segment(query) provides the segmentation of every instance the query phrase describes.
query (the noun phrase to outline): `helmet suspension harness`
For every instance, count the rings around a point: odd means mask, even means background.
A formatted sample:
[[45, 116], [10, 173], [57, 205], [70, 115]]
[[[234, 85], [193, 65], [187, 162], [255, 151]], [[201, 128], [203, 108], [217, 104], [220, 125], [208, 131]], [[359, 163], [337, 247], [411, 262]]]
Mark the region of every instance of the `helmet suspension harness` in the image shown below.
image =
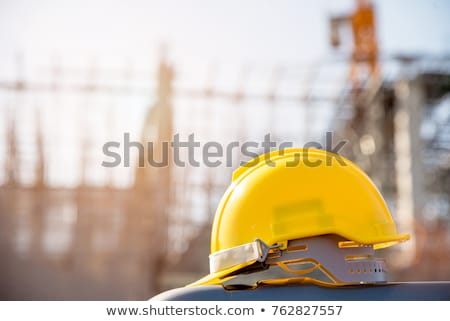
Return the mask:
[[374, 249], [372, 245], [365, 245], [346, 240], [338, 235], [329, 235], [294, 240], [288, 242], [286, 249], [281, 249], [281, 244], [270, 246], [258, 239], [253, 242], [217, 252], [210, 255], [210, 270], [213, 274], [243, 263], [254, 262], [249, 265], [237, 270], [217, 281], [227, 289], [246, 288], [253, 288], [262, 284], [314, 283], [327, 286], [334, 286], [360, 284], [378, 284], [387, 282], [386, 267], [385, 260], [374, 256]]

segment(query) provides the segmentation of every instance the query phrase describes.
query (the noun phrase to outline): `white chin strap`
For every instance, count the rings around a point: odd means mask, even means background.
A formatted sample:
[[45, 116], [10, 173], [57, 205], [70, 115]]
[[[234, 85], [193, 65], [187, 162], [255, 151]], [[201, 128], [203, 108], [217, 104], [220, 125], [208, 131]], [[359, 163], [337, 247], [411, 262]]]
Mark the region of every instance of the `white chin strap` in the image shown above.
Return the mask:
[[280, 247], [277, 245], [270, 247], [258, 238], [255, 241], [228, 249], [223, 250], [213, 253], [209, 255], [210, 273], [214, 273], [228, 269], [241, 264], [247, 263], [251, 264], [255, 262], [264, 262], [266, 259], [270, 249], [274, 249]]

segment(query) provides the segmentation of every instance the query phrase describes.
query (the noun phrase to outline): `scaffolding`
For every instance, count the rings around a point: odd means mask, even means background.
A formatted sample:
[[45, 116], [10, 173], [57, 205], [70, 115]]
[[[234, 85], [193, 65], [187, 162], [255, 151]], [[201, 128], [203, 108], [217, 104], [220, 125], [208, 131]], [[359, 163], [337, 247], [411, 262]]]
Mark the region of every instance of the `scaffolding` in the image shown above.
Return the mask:
[[[445, 57], [424, 57], [404, 64], [405, 59], [394, 57], [384, 61], [401, 65], [401, 73], [385, 73], [385, 78], [376, 82], [367, 81], [356, 95], [347, 79], [347, 64], [342, 61], [324, 61], [311, 66], [248, 66], [232, 69], [215, 66], [196, 66], [189, 70], [178, 70], [175, 63], [162, 59], [153, 70], [126, 67], [112, 70], [104, 69], [97, 63], [91, 63], [82, 70], [72, 70], [55, 59], [54, 66], [26, 66], [23, 57], [17, 60], [15, 79], [0, 79], [0, 127], [2, 131], [0, 169], [0, 250], [8, 262], [0, 273], [3, 296], [20, 297], [20, 282], [32, 284], [31, 295], [42, 297], [42, 285], [52, 279], [60, 280], [59, 286], [74, 289], [66, 298], [82, 298], [143, 299], [165, 288], [184, 284], [206, 272], [210, 225], [218, 202], [229, 182], [232, 170], [245, 160], [239, 153], [232, 154], [231, 166], [140, 167], [136, 147], [131, 155], [130, 167], [102, 168], [102, 145], [107, 141], [122, 141], [125, 131], [135, 142], [154, 142], [153, 156], [160, 160], [163, 152], [161, 143], [171, 141], [175, 133], [186, 139], [193, 132], [201, 142], [216, 141], [224, 145], [231, 142], [262, 141], [268, 132], [276, 142], [289, 141], [298, 146], [312, 140], [323, 142], [327, 131], [333, 131], [335, 136], [349, 141], [342, 152], [369, 173], [386, 198], [402, 231], [414, 232], [414, 241], [394, 256], [403, 258], [396, 263], [402, 273], [399, 277], [448, 278], [450, 274], [443, 252], [450, 247], [448, 239], [449, 212], [450, 114], [449, 86], [450, 64]], [[439, 240], [441, 252], [437, 258], [431, 245]], [[199, 73], [204, 70], [197, 84], [193, 85], [190, 76]], [[53, 298], [60, 288], [55, 285], [45, 295]], [[421, 127], [433, 128], [425, 136]], [[94, 291], [86, 284], [95, 284]]]

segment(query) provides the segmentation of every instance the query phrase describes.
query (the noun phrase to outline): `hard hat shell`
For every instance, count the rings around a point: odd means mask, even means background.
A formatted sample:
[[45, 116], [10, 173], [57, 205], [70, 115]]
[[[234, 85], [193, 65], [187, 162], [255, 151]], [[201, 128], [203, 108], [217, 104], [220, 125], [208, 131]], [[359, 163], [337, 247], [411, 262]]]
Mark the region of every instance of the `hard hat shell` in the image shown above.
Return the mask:
[[409, 235], [398, 235], [396, 227], [385, 201], [368, 176], [352, 162], [345, 158], [322, 150], [308, 149], [286, 149], [262, 155], [239, 168], [233, 174], [232, 184], [225, 193], [216, 211], [211, 238], [211, 253], [234, 247], [260, 239], [268, 245], [279, 243], [286, 245], [287, 241], [307, 237], [329, 234], [336, 234], [360, 244], [373, 244], [375, 249], [385, 247], [409, 239]]

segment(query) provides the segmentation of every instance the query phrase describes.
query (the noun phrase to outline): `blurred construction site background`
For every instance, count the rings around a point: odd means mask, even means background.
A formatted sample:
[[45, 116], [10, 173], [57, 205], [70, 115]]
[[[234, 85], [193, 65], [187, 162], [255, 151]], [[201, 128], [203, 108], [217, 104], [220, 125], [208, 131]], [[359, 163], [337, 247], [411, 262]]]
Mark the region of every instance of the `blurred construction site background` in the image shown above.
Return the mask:
[[401, 232], [411, 232], [413, 240], [386, 252], [394, 279], [403, 281], [450, 280], [450, 2], [446, 1], [299, 1], [94, 1], [0, 1], [0, 237], [0, 299], [145, 299], [162, 290], [184, 285], [207, 273], [211, 222], [219, 200], [242, 157], [236, 153], [232, 167], [137, 167], [137, 153], [132, 154], [132, 166], [102, 167], [105, 156], [101, 147], [108, 141], [122, 141], [125, 132], [134, 140], [144, 142], [170, 141], [175, 133], [185, 138], [193, 132], [199, 141], [232, 142], [261, 141], [268, 132], [276, 142], [288, 141], [300, 146], [309, 141], [323, 142], [328, 130], [336, 140], [348, 140], [341, 153], [361, 166], [374, 181], [386, 199]]

